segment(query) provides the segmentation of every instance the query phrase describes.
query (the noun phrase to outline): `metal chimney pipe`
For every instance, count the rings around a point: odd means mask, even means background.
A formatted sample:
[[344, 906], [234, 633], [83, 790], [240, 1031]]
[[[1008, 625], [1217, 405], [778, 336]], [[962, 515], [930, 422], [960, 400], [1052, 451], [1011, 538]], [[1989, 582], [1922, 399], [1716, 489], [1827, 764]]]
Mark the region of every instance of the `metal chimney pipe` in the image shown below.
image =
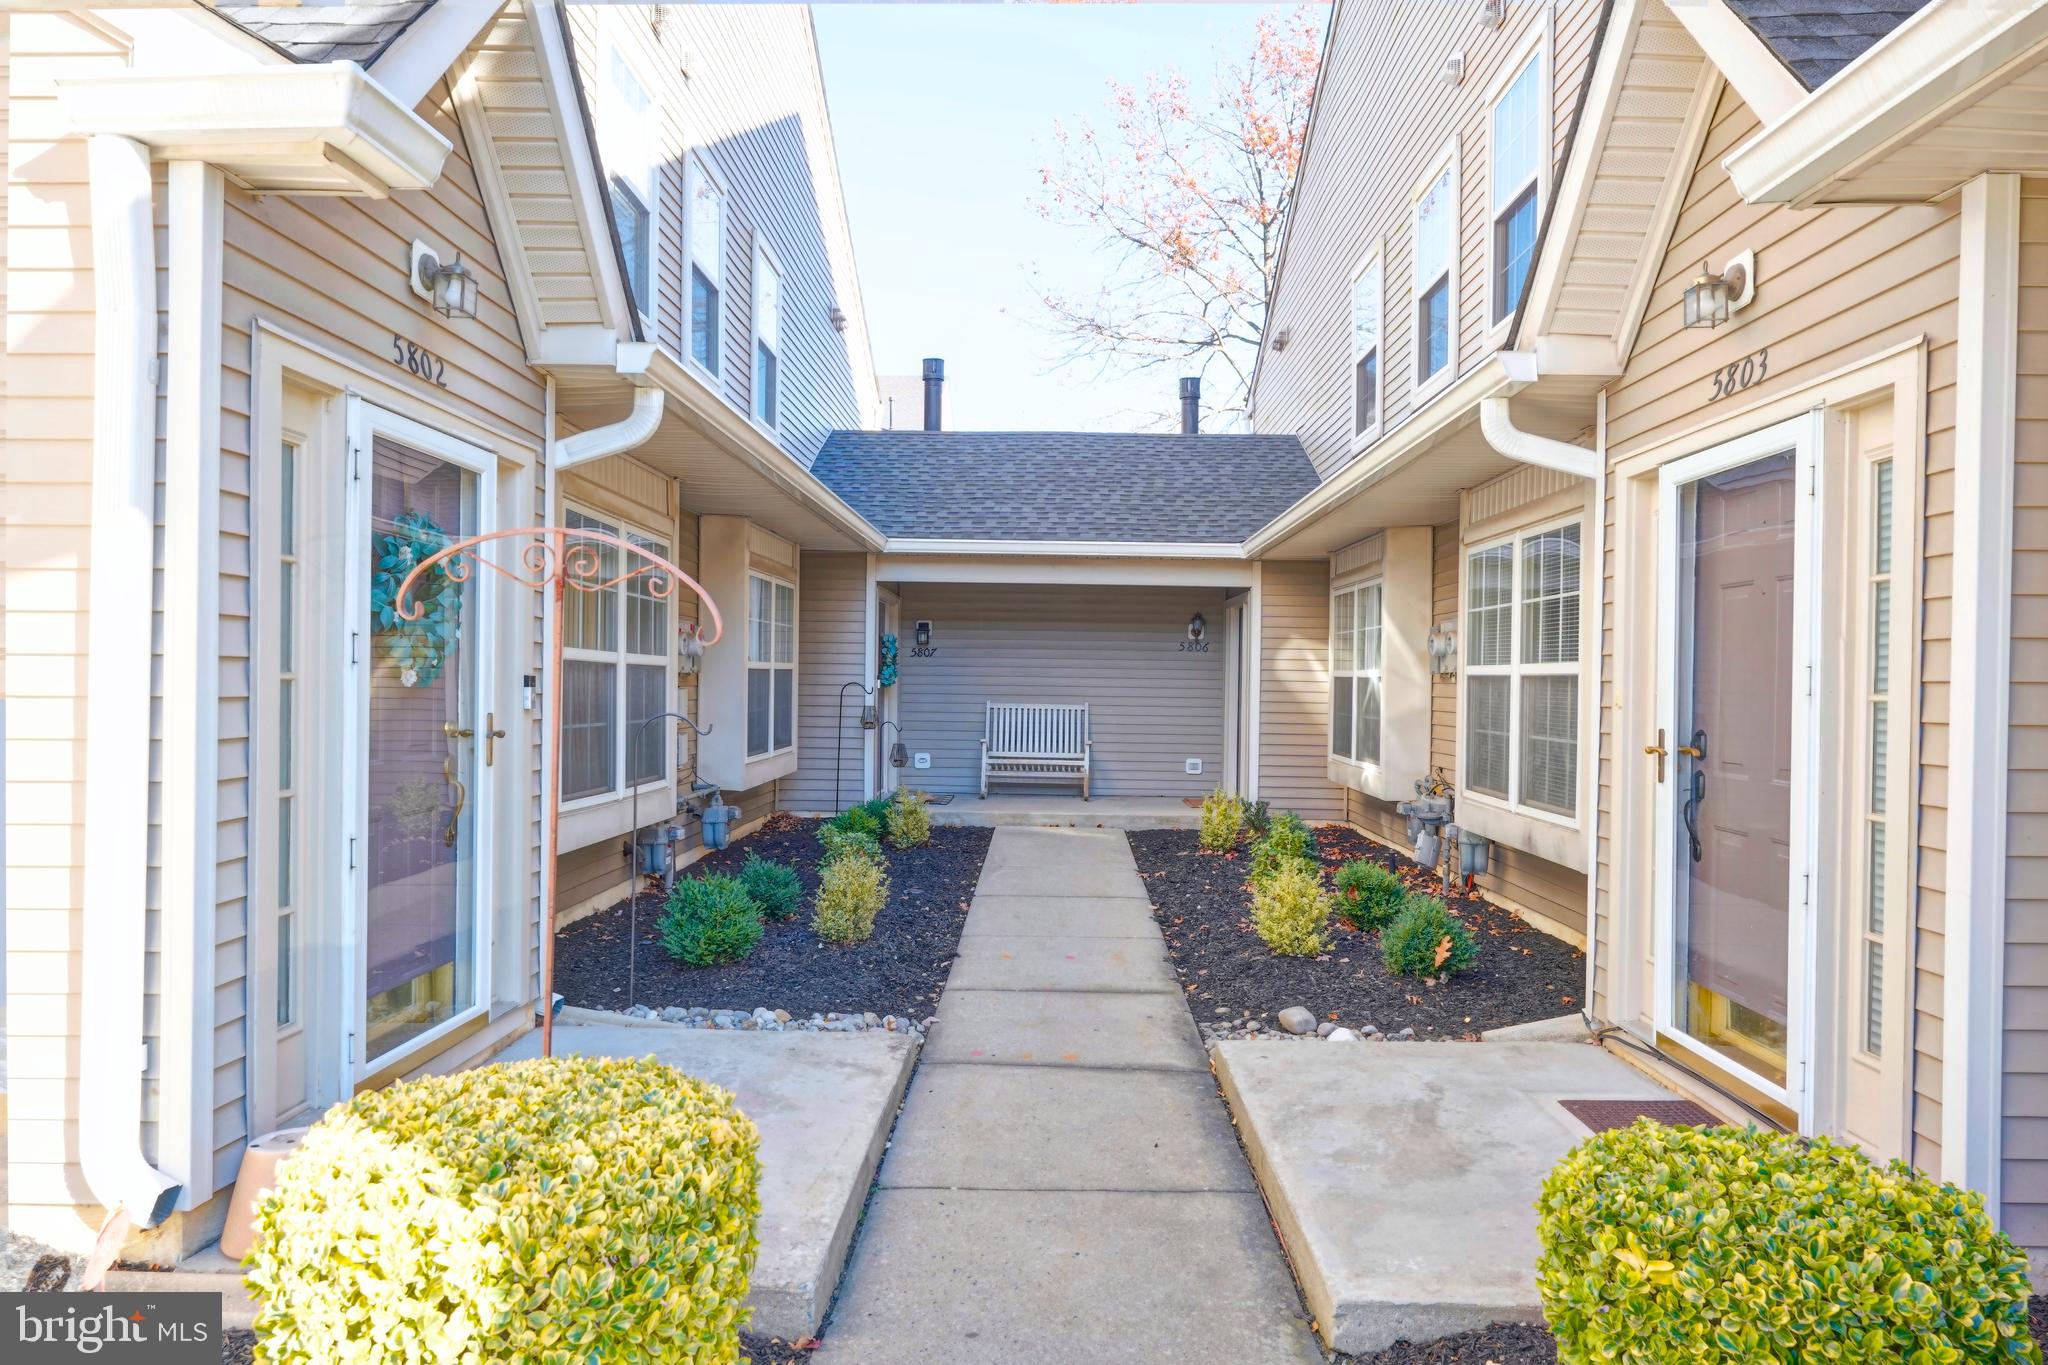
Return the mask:
[[942, 430], [942, 388], [944, 381], [944, 361], [940, 358], [925, 358], [922, 363], [923, 392], [924, 398], [923, 430], [934, 432]]
[[1179, 390], [1181, 406], [1181, 430], [1183, 434], [1198, 434], [1200, 429], [1200, 395], [1201, 381], [1198, 377], [1184, 377], [1179, 380]]

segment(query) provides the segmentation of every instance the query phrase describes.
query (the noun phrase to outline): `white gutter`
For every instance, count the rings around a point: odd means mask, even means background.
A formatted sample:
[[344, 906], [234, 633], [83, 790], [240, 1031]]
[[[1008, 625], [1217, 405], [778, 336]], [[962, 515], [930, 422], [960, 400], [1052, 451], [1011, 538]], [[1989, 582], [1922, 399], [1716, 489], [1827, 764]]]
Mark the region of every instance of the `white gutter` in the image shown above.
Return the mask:
[[117, 1234], [117, 1220], [152, 1227], [172, 1210], [181, 1187], [146, 1161], [140, 1148], [145, 1064], [145, 984], [156, 415], [157, 280], [149, 151], [134, 139], [102, 134], [89, 139], [95, 311], [95, 342], [87, 680], [84, 892], [80, 984], [78, 1139], [84, 1180], [110, 1217], [102, 1235]]
[[1241, 544], [1228, 542], [1150, 542], [1045, 540], [959, 539], [920, 537], [890, 537], [885, 552], [892, 555], [1027, 556], [1118, 558], [1224, 559], [1239, 560], [1246, 558]]
[[1605, 466], [1599, 451], [1523, 431], [1514, 426], [1508, 397], [1489, 397], [1480, 401], [1479, 409], [1482, 432], [1491, 446], [1508, 459], [1588, 479], [1597, 479]]
[[[552, 441], [551, 468], [560, 470], [631, 450], [645, 443], [658, 430], [665, 408], [665, 392], [645, 377], [656, 346], [651, 342], [618, 342], [614, 364], [617, 373], [636, 384], [631, 411], [620, 421]], [[552, 423], [547, 430], [552, 438]]]

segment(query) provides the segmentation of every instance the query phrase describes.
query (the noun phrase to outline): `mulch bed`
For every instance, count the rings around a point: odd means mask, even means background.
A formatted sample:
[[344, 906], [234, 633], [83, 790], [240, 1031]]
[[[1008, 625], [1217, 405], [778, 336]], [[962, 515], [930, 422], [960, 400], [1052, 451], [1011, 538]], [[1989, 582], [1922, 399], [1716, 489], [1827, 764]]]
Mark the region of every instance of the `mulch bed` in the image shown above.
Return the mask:
[[1341, 1365], [1556, 1365], [1557, 1355], [1553, 1339], [1544, 1327], [1522, 1324], [1494, 1324], [1486, 1328], [1468, 1331], [1422, 1345], [1399, 1342], [1381, 1351], [1355, 1356], [1336, 1356]]
[[[1332, 922], [1334, 949], [1324, 958], [1275, 956], [1253, 932], [1244, 880], [1248, 852], [1242, 847], [1230, 856], [1204, 853], [1193, 829], [1131, 831], [1128, 836], [1139, 868], [1197, 1022], [1222, 1022], [1247, 1015], [1270, 1022], [1279, 1009], [1298, 1004], [1349, 1027], [1371, 1024], [1387, 1035], [1412, 1026], [1418, 1038], [1475, 1038], [1485, 1029], [1561, 1016], [1580, 1009], [1585, 969], [1583, 953], [1483, 900], [1462, 896], [1447, 897], [1447, 905], [1472, 929], [1480, 951], [1472, 967], [1435, 986], [1389, 973], [1382, 962], [1377, 935]], [[1355, 859], [1370, 859], [1394, 871], [1414, 888], [1437, 894], [1436, 878], [1350, 829], [1322, 828], [1316, 832], [1326, 874]]]
[[818, 820], [776, 816], [764, 828], [693, 864], [684, 876], [737, 872], [749, 853], [792, 866], [804, 882], [804, 900], [794, 919], [770, 923], [747, 959], [727, 966], [691, 968], [674, 961], [660, 944], [659, 929], [664, 901], [658, 892], [643, 892], [639, 898], [635, 999], [628, 997], [629, 916], [625, 902], [564, 929], [557, 935], [555, 986], [569, 1005], [615, 1010], [629, 1005], [784, 1009], [794, 1014], [870, 1012], [918, 1020], [934, 1012], [993, 832], [986, 828], [938, 826], [927, 846], [903, 850], [885, 846], [890, 882], [890, 896], [867, 942], [842, 947], [821, 942], [809, 927], [810, 902], [817, 886]]

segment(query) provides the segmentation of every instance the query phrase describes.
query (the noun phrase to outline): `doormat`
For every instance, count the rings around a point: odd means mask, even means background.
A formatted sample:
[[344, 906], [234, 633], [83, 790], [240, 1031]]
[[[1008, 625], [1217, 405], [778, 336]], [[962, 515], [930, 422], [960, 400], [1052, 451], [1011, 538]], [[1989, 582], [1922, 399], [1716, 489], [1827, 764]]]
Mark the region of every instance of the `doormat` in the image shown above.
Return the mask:
[[1560, 1105], [1594, 1133], [1629, 1127], [1641, 1116], [1669, 1126], [1718, 1126], [1724, 1121], [1692, 1101], [1584, 1100], [1560, 1100]]
[[928, 805], [950, 805], [954, 799], [954, 794], [934, 794], [926, 793], [923, 797], [924, 803]]
[[1204, 804], [1205, 798], [1183, 797], [1183, 804], [1191, 808], [1200, 809]]

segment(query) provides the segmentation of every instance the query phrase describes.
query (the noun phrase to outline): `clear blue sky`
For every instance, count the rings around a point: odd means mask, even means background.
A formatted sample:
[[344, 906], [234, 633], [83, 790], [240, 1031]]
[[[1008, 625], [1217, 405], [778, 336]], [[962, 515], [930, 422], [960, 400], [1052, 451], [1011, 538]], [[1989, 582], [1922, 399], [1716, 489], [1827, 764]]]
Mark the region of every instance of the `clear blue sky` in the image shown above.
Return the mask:
[[1034, 5], [818, 4], [814, 13], [876, 366], [881, 374], [915, 373], [923, 356], [947, 360], [949, 425], [956, 429], [1137, 429], [1157, 423], [1146, 414], [1178, 412], [1174, 373], [1156, 371], [1130, 379], [1104, 379], [1086, 365], [1055, 367], [1061, 344], [1045, 330], [1033, 273], [1056, 289], [1085, 294], [1103, 272], [1094, 244], [1079, 232], [1041, 220], [1033, 206], [1055, 118], [1102, 117], [1110, 78], [1141, 84], [1147, 72], [1184, 71], [1198, 96], [1206, 96], [1218, 57], [1243, 59], [1258, 15], [1285, 8], [1234, 4]]

